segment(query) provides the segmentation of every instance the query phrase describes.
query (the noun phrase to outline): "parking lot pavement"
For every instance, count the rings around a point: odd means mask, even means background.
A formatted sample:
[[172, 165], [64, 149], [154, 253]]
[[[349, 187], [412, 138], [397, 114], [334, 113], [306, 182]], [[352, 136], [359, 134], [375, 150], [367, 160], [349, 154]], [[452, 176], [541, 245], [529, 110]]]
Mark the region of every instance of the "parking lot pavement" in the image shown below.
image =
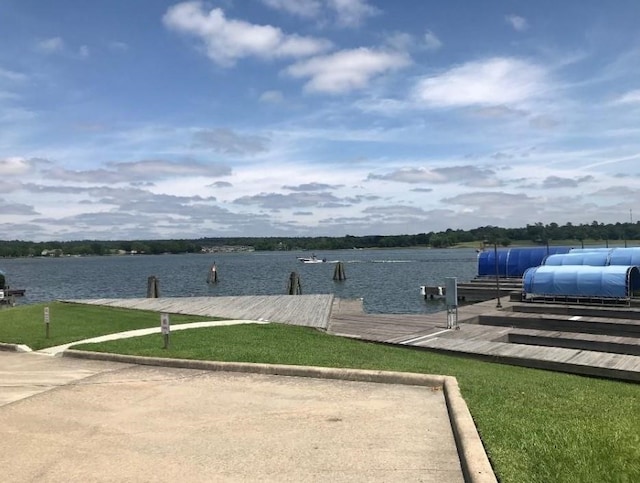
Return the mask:
[[[154, 367], [0, 352], [1, 393], [0, 421], [3, 437], [0, 441], [0, 464], [5, 481], [318, 481], [411, 481], [462, 482], [463, 478], [442, 390], [424, 387], [320, 379]], [[14, 397], [4, 397], [5, 389], [13, 384]]]

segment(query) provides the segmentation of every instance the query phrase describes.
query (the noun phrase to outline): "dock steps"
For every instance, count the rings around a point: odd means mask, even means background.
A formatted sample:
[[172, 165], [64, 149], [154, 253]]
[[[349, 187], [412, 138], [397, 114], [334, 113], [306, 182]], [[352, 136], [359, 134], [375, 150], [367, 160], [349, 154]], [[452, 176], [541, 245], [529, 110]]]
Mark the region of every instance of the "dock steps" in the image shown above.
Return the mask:
[[513, 329], [508, 334], [507, 338], [509, 343], [578, 349], [593, 351], [640, 356], [640, 337], [632, 337], [599, 335], [580, 333], [556, 331], [549, 331], [526, 329]]
[[480, 341], [472, 341], [461, 339], [450, 339], [443, 337], [429, 338], [416, 345], [440, 352], [471, 355], [487, 361], [591, 376], [603, 377], [640, 382], [640, 357], [632, 355], [599, 352], [558, 347], [531, 346], [502, 342]]
[[504, 326], [522, 329], [530, 329], [552, 331], [556, 331], [625, 337], [640, 337], [640, 325], [637, 320], [599, 317], [565, 316], [550, 316], [546, 314], [521, 314], [506, 311], [499, 314], [480, 315], [475, 319], [476, 323], [483, 325]]

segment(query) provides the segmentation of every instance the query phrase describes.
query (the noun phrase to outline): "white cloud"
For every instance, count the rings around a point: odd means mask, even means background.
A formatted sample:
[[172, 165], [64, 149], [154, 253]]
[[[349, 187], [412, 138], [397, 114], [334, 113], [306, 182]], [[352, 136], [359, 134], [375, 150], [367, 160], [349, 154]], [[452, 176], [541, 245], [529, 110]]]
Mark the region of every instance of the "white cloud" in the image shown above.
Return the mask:
[[522, 17], [517, 15], [512, 14], [505, 16], [505, 20], [509, 23], [514, 30], [521, 32], [527, 30], [529, 25], [526, 19]]
[[434, 51], [439, 49], [442, 47], [442, 43], [440, 40], [433, 32], [428, 30], [424, 36], [424, 44], [426, 49], [430, 51]]
[[39, 41], [36, 46], [36, 49], [41, 52], [47, 54], [62, 52], [64, 48], [64, 41], [59, 37], [55, 37]]
[[396, 50], [401, 51], [407, 51], [414, 47], [415, 43], [415, 39], [411, 34], [404, 32], [392, 32], [392, 33], [385, 35], [385, 43], [390, 47]]
[[411, 62], [407, 55], [401, 53], [376, 50], [365, 48], [359, 48], [350, 50], [345, 50], [324, 56], [315, 57], [308, 60], [298, 62], [286, 69], [287, 73], [294, 78], [310, 78], [304, 88], [311, 92], [342, 93], [366, 87], [372, 78], [383, 73], [405, 67]]
[[420, 167], [416, 168], [403, 167], [384, 174], [369, 174], [367, 180], [382, 180], [413, 184], [422, 184], [426, 183], [431, 184], [456, 183], [475, 186], [495, 186], [501, 184], [495, 180], [495, 172], [491, 169], [469, 165], [462, 165], [460, 166], [454, 166], [433, 168], [429, 169]]
[[[368, 4], [367, 0], [325, 0], [324, 2], [319, 0], [260, 0], [265, 5], [276, 10], [307, 19], [317, 19], [321, 17], [334, 17], [335, 26], [344, 28], [347, 27], [358, 27], [366, 18], [379, 14], [380, 10], [372, 5]], [[324, 24], [325, 18], [322, 23]]]
[[279, 103], [283, 101], [284, 97], [281, 91], [274, 90], [270, 90], [262, 93], [259, 98], [260, 102], [271, 103]]
[[11, 175], [17, 175], [26, 174], [30, 172], [33, 166], [33, 162], [25, 158], [19, 157], [7, 157], [9, 158], [0, 159], [0, 175], [4, 176]]
[[61, 167], [54, 167], [46, 171], [46, 178], [70, 182], [97, 183], [130, 183], [138, 181], [154, 181], [170, 179], [172, 183], [177, 184], [177, 178], [186, 177], [219, 177], [231, 174], [231, 168], [225, 165], [209, 163], [205, 164], [194, 161], [174, 162], [158, 159], [150, 159], [133, 162], [113, 162], [107, 163], [107, 168], [84, 170], [71, 170]]
[[0, 68], [0, 79], [5, 79], [14, 82], [19, 82], [23, 81], [27, 79], [27, 75], [17, 72]]
[[317, 0], [260, 0], [267, 6], [274, 9], [284, 11], [290, 14], [305, 18], [313, 18], [320, 14], [321, 6], [321, 2]]
[[177, 4], [169, 8], [163, 18], [164, 24], [170, 29], [195, 36], [204, 43], [208, 57], [221, 66], [232, 66], [237, 59], [253, 56], [265, 59], [288, 57], [303, 57], [317, 54], [325, 51], [331, 47], [331, 43], [324, 39], [285, 34], [279, 28], [268, 25], [258, 25], [239, 20], [227, 19], [221, 9], [213, 9], [207, 13], [204, 9], [202, 3], [197, 1]]
[[614, 104], [633, 104], [640, 103], [640, 89], [636, 89], [638, 90], [633, 90], [626, 93], [614, 100]]
[[79, 56], [82, 58], [88, 58], [90, 55], [90, 50], [88, 46], [84, 45], [82, 45], [79, 49]]
[[379, 10], [375, 7], [368, 4], [366, 0], [327, 0], [328, 7], [335, 11], [337, 18], [337, 25], [344, 27], [352, 27], [359, 26], [365, 18], [378, 14]]
[[261, 136], [240, 134], [226, 128], [215, 128], [217, 129], [200, 130], [194, 133], [194, 141], [196, 146], [209, 148], [215, 151], [227, 154], [242, 155], [248, 155], [255, 154], [266, 151], [268, 148], [269, 139]]
[[517, 104], [540, 95], [547, 87], [546, 72], [542, 67], [526, 61], [514, 58], [503, 58], [497, 57], [485, 60], [470, 62], [451, 69], [439, 75], [425, 78], [417, 83], [414, 93], [417, 100], [432, 106], [444, 107], [481, 106]]

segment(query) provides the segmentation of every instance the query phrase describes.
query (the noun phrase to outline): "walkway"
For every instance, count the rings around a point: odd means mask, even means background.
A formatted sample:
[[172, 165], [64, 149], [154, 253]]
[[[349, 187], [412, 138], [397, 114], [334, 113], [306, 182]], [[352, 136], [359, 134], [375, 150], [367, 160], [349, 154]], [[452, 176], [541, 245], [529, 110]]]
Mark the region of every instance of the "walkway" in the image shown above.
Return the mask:
[[[139, 329], [110, 334], [105, 335], [65, 344], [46, 348], [39, 350], [38, 353], [54, 356], [60, 355], [66, 350], [73, 345], [88, 343], [95, 343], [154, 334], [162, 332], [160, 327]], [[208, 321], [170, 325], [171, 332], [188, 329], [226, 326], [244, 324], [267, 324], [268, 322], [264, 321], [242, 320], [228, 320], [224, 321]]]

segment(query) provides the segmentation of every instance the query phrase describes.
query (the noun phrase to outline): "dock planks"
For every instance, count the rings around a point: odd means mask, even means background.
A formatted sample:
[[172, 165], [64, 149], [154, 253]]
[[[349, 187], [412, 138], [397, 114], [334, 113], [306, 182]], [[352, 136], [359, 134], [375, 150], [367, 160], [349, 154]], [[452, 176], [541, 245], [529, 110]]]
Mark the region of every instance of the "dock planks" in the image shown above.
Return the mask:
[[334, 296], [330, 294], [318, 294], [314, 295], [285, 295], [222, 297], [182, 297], [150, 298], [112, 299], [95, 299], [65, 300], [65, 302], [108, 306], [180, 314], [267, 321], [326, 329], [328, 325]]

